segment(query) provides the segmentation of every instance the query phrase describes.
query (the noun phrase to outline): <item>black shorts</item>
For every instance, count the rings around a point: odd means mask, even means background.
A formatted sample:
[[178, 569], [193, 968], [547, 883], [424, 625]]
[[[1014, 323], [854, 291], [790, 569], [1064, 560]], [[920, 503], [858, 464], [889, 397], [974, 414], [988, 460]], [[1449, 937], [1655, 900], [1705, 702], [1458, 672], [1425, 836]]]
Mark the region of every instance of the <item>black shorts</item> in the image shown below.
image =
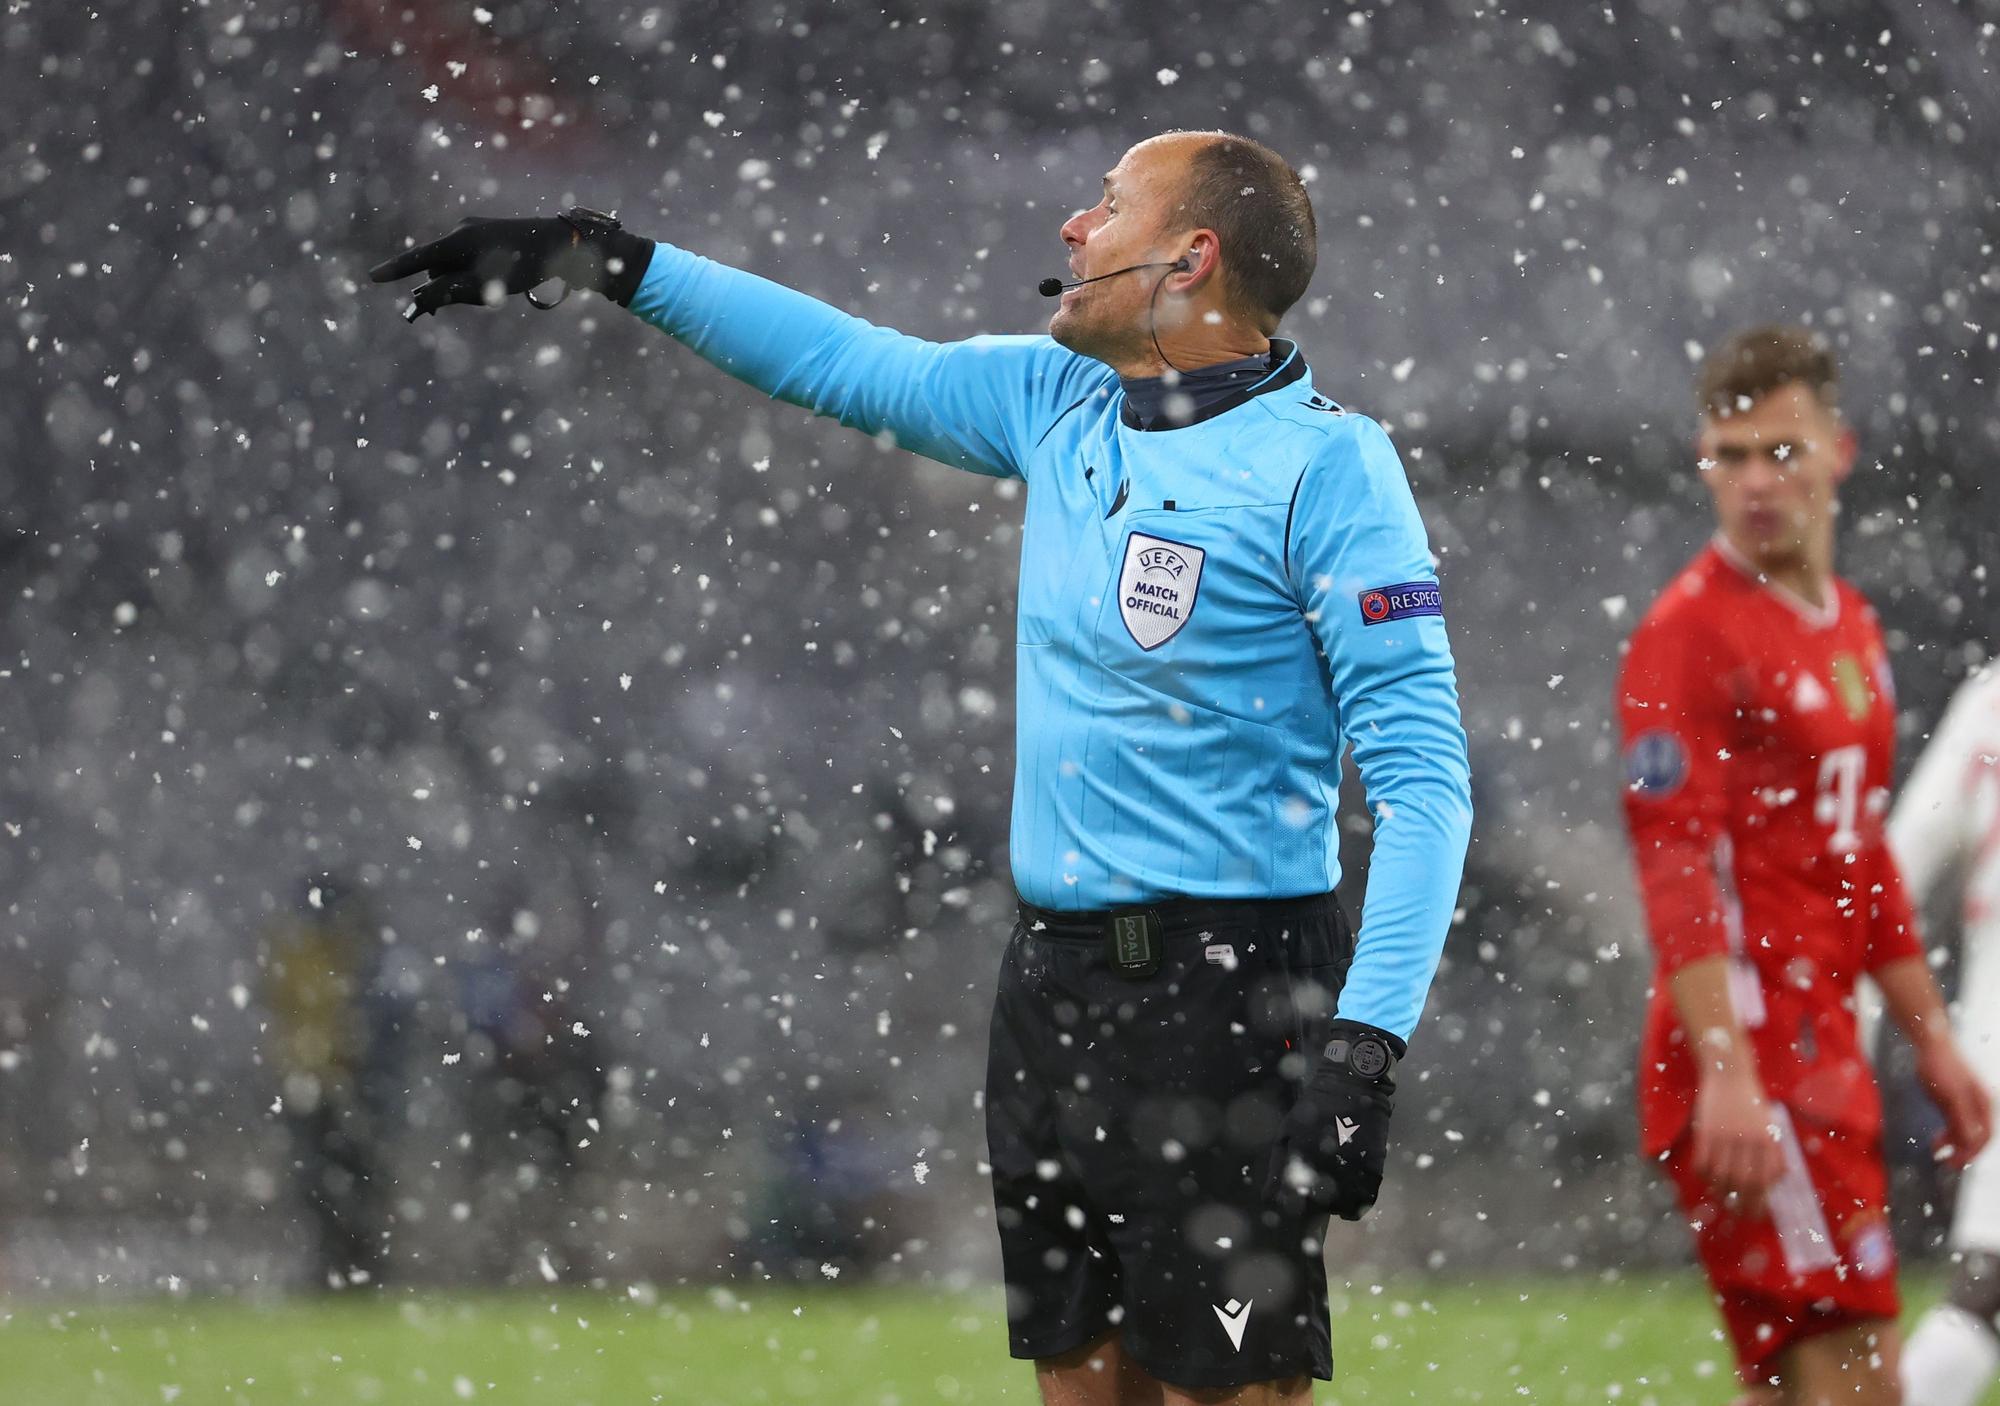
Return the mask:
[[1322, 1213], [1286, 1213], [1263, 1198], [1263, 1187], [1279, 1124], [1327, 1030], [1352, 953], [1352, 937], [1335, 900], [1329, 895], [1296, 900], [1158, 903], [1164, 937], [1158, 971], [1136, 979], [1113, 966], [1096, 923], [1023, 909], [1001, 967], [992, 1028], [987, 1086], [987, 1130], [1014, 1357], [1054, 1357], [1117, 1331], [1128, 1355], [1159, 1380], [1192, 1388], [1332, 1374]]

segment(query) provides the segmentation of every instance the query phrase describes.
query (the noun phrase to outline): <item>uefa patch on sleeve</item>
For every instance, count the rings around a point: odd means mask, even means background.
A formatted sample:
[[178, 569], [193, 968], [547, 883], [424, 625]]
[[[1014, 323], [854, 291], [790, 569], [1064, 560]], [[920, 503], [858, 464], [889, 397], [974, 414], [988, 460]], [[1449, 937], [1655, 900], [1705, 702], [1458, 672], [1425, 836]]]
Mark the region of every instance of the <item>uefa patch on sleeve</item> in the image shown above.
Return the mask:
[[1626, 747], [1624, 757], [1628, 789], [1656, 799], [1669, 796], [1679, 789], [1687, 775], [1687, 759], [1684, 747], [1675, 733], [1661, 728], [1639, 734]]
[[1358, 598], [1363, 625], [1374, 625], [1402, 619], [1425, 616], [1442, 616], [1440, 587], [1436, 581], [1419, 581], [1364, 590]]

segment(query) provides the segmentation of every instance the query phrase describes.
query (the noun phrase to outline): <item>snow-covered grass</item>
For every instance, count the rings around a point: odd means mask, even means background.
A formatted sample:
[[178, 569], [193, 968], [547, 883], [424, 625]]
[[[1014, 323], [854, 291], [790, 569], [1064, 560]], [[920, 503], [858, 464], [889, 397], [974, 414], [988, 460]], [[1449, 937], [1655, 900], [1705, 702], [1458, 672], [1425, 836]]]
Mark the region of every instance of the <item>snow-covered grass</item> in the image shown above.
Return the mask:
[[[920, 1403], [1035, 1402], [1032, 1372], [1007, 1358], [998, 1295], [772, 1286], [756, 1291], [479, 1296], [351, 1297], [260, 1306], [185, 1300], [108, 1308], [0, 1307], [0, 1400], [61, 1406], [154, 1406], [175, 1402], [487, 1403], [491, 1406], [610, 1406], [828, 1402], [851, 1406], [916, 1406]], [[1387, 1403], [1656, 1403], [1660, 1406], [1720, 1406], [1733, 1392], [1711, 1311], [1692, 1274], [1660, 1279], [1436, 1283], [1339, 1289], [1334, 1328], [1338, 1382], [1320, 1389], [1321, 1406]], [[1919, 1283], [1912, 1299], [1929, 1300], [1931, 1286]]]

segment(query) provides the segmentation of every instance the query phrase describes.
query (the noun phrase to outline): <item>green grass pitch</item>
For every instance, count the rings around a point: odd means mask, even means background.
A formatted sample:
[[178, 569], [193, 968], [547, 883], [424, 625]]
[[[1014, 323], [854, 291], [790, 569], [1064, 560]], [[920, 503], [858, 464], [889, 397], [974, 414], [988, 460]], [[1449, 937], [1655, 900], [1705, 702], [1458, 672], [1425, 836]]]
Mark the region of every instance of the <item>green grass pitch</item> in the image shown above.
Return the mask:
[[[488, 1406], [749, 1406], [753, 1403], [840, 1403], [845, 1406], [1036, 1402], [1031, 1370], [1007, 1358], [998, 1295], [767, 1287], [609, 1297], [570, 1292], [493, 1296], [399, 1295], [296, 1301], [266, 1306], [184, 1299], [103, 1308], [0, 1303], [0, 1402], [55, 1406], [170, 1406], [174, 1403], [484, 1403]], [[1596, 1279], [1336, 1287], [1336, 1383], [1320, 1388], [1321, 1406], [1506, 1402], [1721, 1406], [1734, 1390], [1709, 1304], [1690, 1274], [1609, 1282]], [[1927, 1301], [1934, 1286], [1920, 1281], [1909, 1297]]]

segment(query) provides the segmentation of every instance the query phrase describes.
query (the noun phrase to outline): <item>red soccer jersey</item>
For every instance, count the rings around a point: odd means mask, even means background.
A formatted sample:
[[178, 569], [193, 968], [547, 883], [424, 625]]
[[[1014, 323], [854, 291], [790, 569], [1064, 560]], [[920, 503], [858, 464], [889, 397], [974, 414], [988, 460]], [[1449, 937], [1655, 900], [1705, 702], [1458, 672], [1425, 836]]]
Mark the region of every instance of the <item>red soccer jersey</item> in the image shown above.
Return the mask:
[[1832, 603], [1820, 609], [1764, 581], [1719, 538], [1672, 581], [1633, 635], [1618, 689], [1626, 771], [1625, 805], [1657, 965], [1638, 1071], [1642, 1149], [1650, 1157], [1669, 1148], [1689, 1122], [1697, 1075], [1667, 982], [1689, 961], [1726, 953], [1736, 1011], [1751, 1038], [1764, 1086], [1802, 1122], [1873, 1134], [1880, 1127], [1880, 1099], [1858, 1043], [1851, 993], [1858, 974], [1922, 952], [1916, 924], [1883, 834], [1895, 744], [1893, 687], [1877, 618], [1861, 594], [1835, 579]]

